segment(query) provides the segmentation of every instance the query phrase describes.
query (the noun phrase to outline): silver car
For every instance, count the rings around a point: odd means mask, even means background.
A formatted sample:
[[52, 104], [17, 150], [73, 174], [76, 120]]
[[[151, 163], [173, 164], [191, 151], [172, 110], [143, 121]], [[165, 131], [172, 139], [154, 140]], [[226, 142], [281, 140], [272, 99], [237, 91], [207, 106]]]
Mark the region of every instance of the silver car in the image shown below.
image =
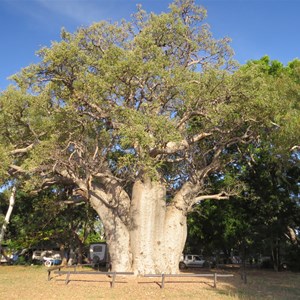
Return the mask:
[[189, 254], [187, 255], [183, 255], [179, 263], [179, 268], [181, 269], [185, 269], [191, 267], [195, 268], [200, 267], [209, 267], [210, 265], [210, 263], [201, 256], [199, 255], [193, 255]]

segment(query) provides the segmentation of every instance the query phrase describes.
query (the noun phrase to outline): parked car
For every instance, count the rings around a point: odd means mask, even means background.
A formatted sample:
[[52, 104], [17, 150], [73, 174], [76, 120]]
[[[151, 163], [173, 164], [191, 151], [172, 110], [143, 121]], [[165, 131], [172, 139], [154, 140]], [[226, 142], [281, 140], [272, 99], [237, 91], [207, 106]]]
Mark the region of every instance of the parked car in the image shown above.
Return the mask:
[[90, 244], [89, 251], [89, 258], [90, 262], [93, 266], [94, 267], [99, 268], [100, 266], [104, 267], [108, 269], [110, 268], [110, 262], [108, 248], [107, 244], [103, 242], [99, 242], [101, 243], [96, 243]]
[[43, 259], [41, 253], [42, 255], [43, 250], [35, 250], [34, 252], [33, 250], [32, 257], [32, 261], [42, 261]]
[[47, 266], [49, 266], [53, 264], [60, 264], [62, 260], [61, 256], [59, 251], [51, 250], [34, 250], [32, 254], [32, 261], [35, 263], [39, 264], [43, 263]]
[[0, 254], [0, 263], [5, 264], [10, 262], [5, 258], [6, 257]]
[[210, 267], [210, 262], [203, 258], [202, 256], [198, 255], [186, 254], [188, 255], [183, 255], [179, 263], [179, 267], [180, 269], [184, 269], [192, 267], [194, 268], [205, 267]]
[[49, 257], [48, 255], [48, 257], [44, 256], [43, 259], [44, 265], [47, 267], [49, 267], [53, 265], [60, 265], [62, 263], [61, 256], [58, 254], [53, 254], [53, 255]]

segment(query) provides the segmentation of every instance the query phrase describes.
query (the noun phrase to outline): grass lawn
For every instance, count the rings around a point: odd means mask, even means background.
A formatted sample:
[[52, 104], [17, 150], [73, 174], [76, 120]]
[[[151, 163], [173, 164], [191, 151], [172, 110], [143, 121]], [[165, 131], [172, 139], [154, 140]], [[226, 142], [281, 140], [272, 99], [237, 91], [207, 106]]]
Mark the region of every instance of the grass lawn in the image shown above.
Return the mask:
[[[300, 273], [283, 272], [279, 273], [269, 271], [249, 270], [247, 278], [247, 284], [243, 283], [237, 270], [229, 273], [233, 273], [235, 277], [219, 279], [217, 289], [213, 288], [213, 279], [205, 278], [170, 278], [166, 280], [164, 289], [160, 289], [157, 278], [147, 278], [117, 277], [115, 288], [111, 289], [109, 283], [111, 279], [104, 276], [78, 275], [71, 275], [71, 282], [65, 286], [65, 276], [58, 277], [54, 273], [51, 281], [47, 281], [47, 276], [46, 267], [42, 266], [0, 266], [0, 299], [20, 299], [24, 300], [55, 299], [122, 299], [135, 300], [150, 299], [154, 300], [159, 299], [202, 299], [206, 300], [225, 299], [272, 299], [293, 300], [300, 299]], [[218, 269], [218, 273], [225, 272]]]

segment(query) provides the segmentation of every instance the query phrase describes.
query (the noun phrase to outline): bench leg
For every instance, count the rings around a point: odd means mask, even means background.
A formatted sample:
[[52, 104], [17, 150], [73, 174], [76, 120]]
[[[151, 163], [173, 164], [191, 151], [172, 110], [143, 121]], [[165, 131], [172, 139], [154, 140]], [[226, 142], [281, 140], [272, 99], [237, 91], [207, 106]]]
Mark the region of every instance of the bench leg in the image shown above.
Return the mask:
[[217, 286], [217, 273], [214, 273], [214, 288], [218, 287]]
[[70, 280], [69, 281], [70, 276], [70, 272], [68, 272], [65, 283], [67, 285], [68, 284]]
[[116, 273], [115, 271], [112, 278], [111, 287], [112, 288], [114, 288], [115, 285]]
[[161, 289], [164, 289], [165, 279], [165, 274], [162, 274], [162, 280], [161, 285]]

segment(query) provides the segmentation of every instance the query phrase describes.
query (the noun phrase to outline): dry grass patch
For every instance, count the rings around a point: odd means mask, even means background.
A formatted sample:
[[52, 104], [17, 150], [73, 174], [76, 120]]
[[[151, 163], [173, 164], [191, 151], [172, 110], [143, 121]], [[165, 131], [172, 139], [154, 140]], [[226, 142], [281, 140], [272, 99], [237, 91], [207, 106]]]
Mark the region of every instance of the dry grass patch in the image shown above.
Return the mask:
[[300, 291], [298, 286], [300, 281], [300, 274], [295, 274], [287, 272], [282, 273], [250, 271], [248, 277], [248, 282], [245, 286], [236, 270], [234, 277], [221, 279], [218, 283], [217, 289], [213, 289], [213, 280], [210, 278], [170, 278], [165, 281], [165, 289], [160, 289], [158, 278], [136, 278], [128, 276], [117, 277], [116, 281], [115, 288], [111, 289], [110, 284], [111, 279], [104, 276], [90, 275], [71, 275], [72, 281], [66, 286], [64, 281], [65, 276], [57, 277], [56, 274], [51, 281], [47, 281], [47, 277], [46, 268], [41, 266], [30, 266], [26, 267], [18, 266], [0, 266], [0, 299], [66, 299], [122, 299], [127, 300], [137, 299], [141, 300], [146, 299], [207, 299], [215, 300], [220, 299], [276, 299], [289, 300], [300, 299]]

